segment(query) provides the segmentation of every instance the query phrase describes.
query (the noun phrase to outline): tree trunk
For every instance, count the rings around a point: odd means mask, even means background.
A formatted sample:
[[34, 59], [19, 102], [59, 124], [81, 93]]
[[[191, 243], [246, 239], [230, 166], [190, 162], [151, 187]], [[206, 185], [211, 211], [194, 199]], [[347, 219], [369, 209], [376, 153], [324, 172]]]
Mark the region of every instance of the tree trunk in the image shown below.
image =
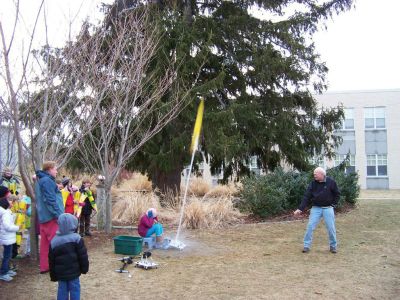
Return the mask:
[[100, 230], [105, 230], [106, 218], [106, 214], [105, 209], [106, 207], [105, 202], [106, 204], [105, 188], [103, 184], [98, 184], [96, 187], [96, 202], [98, 210], [97, 215], [97, 229]]
[[160, 198], [160, 202], [161, 206], [165, 206], [167, 201], [168, 201], [167, 197], [171, 197], [178, 198], [180, 193], [181, 177], [182, 167], [179, 166], [169, 172], [165, 172], [161, 170], [157, 169], [151, 176], [153, 189]]
[[192, 0], [186, 0], [185, 2], [184, 13], [187, 24], [191, 26], [193, 22], [192, 2]]
[[111, 189], [111, 185], [108, 187], [106, 187], [105, 192], [106, 199], [105, 204], [105, 232], [107, 233], [111, 233], [112, 229], [112, 200]]
[[30, 230], [31, 244], [31, 259], [39, 259], [39, 254], [37, 242], [37, 238], [35, 230], [36, 222], [36, 203], [34, 195], [34, 190], [31, 184], [27, 169], [26, 167], [24, 154], [23, 149], [23, 144], [21, 135], [20, 122], [20, 116], [19, 105], [17, 99], [17, 94], [13, 84], [10, 67], [9, 58], [9, 49], [7, 50], [3, 29], [1, 22], [0, 23], [0, 30], [3, 49], [4, 69], [5, 67], [6, 82], [9, 93], [10, 100], [9, 100], [11, 116], [11, 122], [13, 126], [14, 134], [14, 138], [16, 139], [18, 151], [17, 150], [18, 158], [18, 165], [21, 177], [27, 193], [31, 197], [32, 215], [31, 217], [32, 221], [31, 226], [34, 228]]
[[96, 202], [98, 210], [97, 215], [97, 229], [104, 231], [107, 233], [111, 233], [112, 229], [112, 204], [111, 189], [111, 185], [109, 188], [107, 184], [98, 184], [96, 187]]

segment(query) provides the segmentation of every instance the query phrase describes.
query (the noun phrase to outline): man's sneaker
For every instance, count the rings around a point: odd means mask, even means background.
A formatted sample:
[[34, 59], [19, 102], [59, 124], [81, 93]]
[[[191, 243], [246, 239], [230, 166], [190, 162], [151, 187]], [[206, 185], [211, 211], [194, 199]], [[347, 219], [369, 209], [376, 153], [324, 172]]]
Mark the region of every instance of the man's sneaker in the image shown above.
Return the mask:
[[0, 275], [0, 280], [8, 282], [12, 280], [13, 278], [7, 274], [3, 274], [5, 275]]
[[311, 250], [309, 248], [305, 247], [304, 247], [302, 251], [303, 253], [307, 253]]
[[17, 273], [15, 271], [11, 270], [9, 270], [7, 274], [8, 275], [12, 277], [17, 275]]
[[85, 235], [87, 236], [91, 236], [93, 235], [89, 232], [86, 232]]
[[330, 247], [330, 251], [331, 253], [336, 254], [337, 253], [337, 249], [334, 247]]

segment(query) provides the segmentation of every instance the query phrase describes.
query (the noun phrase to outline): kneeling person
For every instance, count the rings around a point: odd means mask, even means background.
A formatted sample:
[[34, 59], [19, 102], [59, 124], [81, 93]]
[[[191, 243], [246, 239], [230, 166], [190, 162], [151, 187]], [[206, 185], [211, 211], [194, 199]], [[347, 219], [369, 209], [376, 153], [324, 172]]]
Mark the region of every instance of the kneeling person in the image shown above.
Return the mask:
[[[141, 218], [138, 227], [138, 232], [140, 236], [145, 237], [151, 237], [154, 233], [156, 236], [156, 248], [161, 248], [166, 245], [162, 244], [164, 243], [163, 234], [163, 228], [162, 224], [158, 222], [157, 212], [155, 208], [150, 208]], [[166, 240], [165, 240], [166, 243], [168, 241]]]

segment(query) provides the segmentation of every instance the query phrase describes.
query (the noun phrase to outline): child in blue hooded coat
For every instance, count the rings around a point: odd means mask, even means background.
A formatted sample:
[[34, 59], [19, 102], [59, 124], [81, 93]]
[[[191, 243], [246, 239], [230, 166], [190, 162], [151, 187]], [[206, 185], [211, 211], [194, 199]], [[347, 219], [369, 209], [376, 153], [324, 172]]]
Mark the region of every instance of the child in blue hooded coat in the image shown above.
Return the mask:
[[73, 215], [66, 213], [59, 215], [58, 221], [59, 229], [56, 235], [51, 242], [49, 252], [49, 260], [50, 276], [52, 281], [58, 281], [58, 288], [57, 299], [60, 300], [68, 299], [75, 300], [80, 299], [80, 283], [79, 278], [81, 274], [86, 274], [89, 268], [89, 264], [87, 250], [80, 235], [76, 233], [78, 223], [78, 219]]

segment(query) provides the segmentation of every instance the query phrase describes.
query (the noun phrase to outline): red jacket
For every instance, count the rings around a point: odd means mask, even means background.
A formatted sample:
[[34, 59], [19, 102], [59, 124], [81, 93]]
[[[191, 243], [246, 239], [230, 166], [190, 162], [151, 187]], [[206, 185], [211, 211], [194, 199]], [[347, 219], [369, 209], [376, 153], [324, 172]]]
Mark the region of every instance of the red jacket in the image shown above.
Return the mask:
[[138, 227], [138, 232], [140, 236], [145, 237], [146, 237], [147, 231], [153, 226], [154, 222], [154, 220], [158, 221], [157, 217], [153, 218], [149, 218], [146, 213], [141, 218]]

